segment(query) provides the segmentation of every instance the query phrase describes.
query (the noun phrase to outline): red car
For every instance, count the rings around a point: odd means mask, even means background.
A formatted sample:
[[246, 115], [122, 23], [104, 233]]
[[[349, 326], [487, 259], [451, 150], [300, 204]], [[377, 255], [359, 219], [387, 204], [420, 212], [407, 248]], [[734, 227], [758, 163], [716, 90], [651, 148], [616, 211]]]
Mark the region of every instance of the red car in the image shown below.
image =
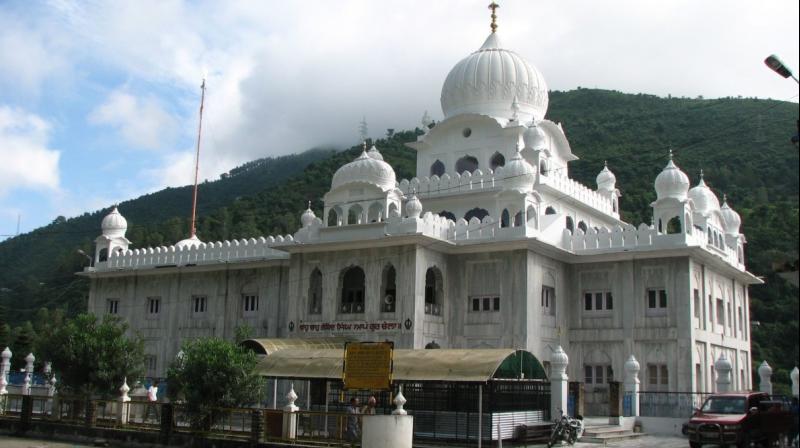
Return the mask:
[[777, 443], [782, 446], [788, 446], [788, 436], [792, 423], [791, 404], [785, 397], [771, 396], [762, 392], [733, 392], [716, 394], [708, 397], [700, 409], [696, 410], [688, 425], [688, 435], [691, 448], [698, 448], [705, 444], [715, 444], [723, 447], [731, 445], [739, 447], [749, 447], [753, 444], [770, 446]]

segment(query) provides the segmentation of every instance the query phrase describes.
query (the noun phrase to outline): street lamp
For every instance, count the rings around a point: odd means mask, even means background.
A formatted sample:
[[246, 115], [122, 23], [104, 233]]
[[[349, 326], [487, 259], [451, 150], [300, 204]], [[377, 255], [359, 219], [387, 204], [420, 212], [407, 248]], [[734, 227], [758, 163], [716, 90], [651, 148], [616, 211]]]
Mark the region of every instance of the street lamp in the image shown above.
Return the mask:
[[86, 252], [81, 249], [77, 249], [77, 253], [85, 257], [88, 261], [88, 266], [91, 267], [92, 265], [93, 260], [92, 257], [87, 254], [86, 253]]
[[[800, 84], [797, 77], [790, 70], [776, 55], [772, 54], [765, 59], [764, 62], [769, 68], [784, 78], [791, 78]], [[797, 127], [798, 133], [791, 137], [792, 144], [797, 145], [800, 143], [800, 118], [797, 122]]]
[[769, 68], [777, 73], [784, 78], [788, 78], [790, 77], [799, 83], [798, 78], [792, 73], [790, 69], [786, 67], [783, 63], [777, 56], [773, 54], [767, 57], [764, 61]]

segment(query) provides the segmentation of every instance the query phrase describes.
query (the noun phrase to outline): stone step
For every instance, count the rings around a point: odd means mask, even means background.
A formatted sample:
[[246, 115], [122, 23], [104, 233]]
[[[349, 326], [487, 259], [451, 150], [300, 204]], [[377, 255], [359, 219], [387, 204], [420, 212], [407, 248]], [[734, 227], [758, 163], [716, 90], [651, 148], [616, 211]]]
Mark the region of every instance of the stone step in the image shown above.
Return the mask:
[[637, 438], [646, 434], [642, 433], [636, 433], [616, 427], [616, 430], [605, 430], [597, 432], [586, 430], [580, 440], [580, 442], [591, 443], [605, 443]]

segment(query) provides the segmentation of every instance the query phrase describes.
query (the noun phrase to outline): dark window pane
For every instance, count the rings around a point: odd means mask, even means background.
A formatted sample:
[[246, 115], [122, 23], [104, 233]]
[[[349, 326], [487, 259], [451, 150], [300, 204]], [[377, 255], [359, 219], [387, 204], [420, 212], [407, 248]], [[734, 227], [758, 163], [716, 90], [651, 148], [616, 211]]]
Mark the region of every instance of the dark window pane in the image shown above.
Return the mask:
[[607, 292], [606, 295], [606, 309], [611, 310], [613, 309], [613, 297], [611, 292]]
[[648, 290], [648, 307], [651, 308], [656, 308], [656, 291], [654, 290]]
[[592, 384], [593, 370], [592, 366], [586, 366], [584, 367], [585, 373], [585, 383], [588, 384]]
[[603, 308], [603, 293], [595, 293], [595, 310], [602, 310]]
[[592, 310], [592, 294], [590, 293], [586, 293], [585, 296], [585, 310], [589, 311]]
[[660, 303], [660, 307], [662, 308], [666, 308], [667, 306], [667, 295], [665, 290], [660, 290], [659, 293]]
[[495, 311], [499, 311], [500, 309], [500, 298], [498, 297], [494, 297], [493, 302], [493, 310]]
[[603, 379], [603, 366], [595, 366], [595, 381], [597, 384], [601, 384], [605, 382]]
[[483, 298], [483, 310], [485, 311], [489, 311], [490, 309], [490, 298], [486, 297], [488, 298]]
[[473, 298], [472, 301], [472, 310], [475, 311], [480, 311], [480, 299], [478, 298]]

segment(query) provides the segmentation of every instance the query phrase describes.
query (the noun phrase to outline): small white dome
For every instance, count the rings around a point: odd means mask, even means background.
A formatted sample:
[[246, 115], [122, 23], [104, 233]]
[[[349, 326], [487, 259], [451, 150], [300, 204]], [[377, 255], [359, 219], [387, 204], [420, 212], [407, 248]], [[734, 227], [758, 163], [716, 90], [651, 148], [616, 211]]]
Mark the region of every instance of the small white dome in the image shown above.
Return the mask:
[[309, 200], [307, 209], [302, 213], [301, 218], [301, 223], [303, 227], [307, 227], [311, 226], [316, 218], [316, 216], [313, 211], [310, 207], [311, 204]]
[[127, 221], [119, 212], [117, 206], [114, 206], [113, 210], [107, 215], [103, 219], [101, 223], [102, 235], [109, 237], [124, 237], [127, 229]]
[[407, 217], [412, 218], [419, 218], [422, 212], [423, 208], [421, 202], [413, 193], [406, 203], [406, 211]]
[[203, 243], [195, 234], [190, 237], [182, 240], [175, 244], [175, 247], [179, 249], [182, 248], [193, 248], [198, 246]]
[[368, 153], [365, 151], [353, 161], [340, 167], [333, 176], [331, 190], [334, 190], [348, 184], [355, 183], [365, 183], [372, 184], [380, 188], [384, 191], [390, 190], [396, 188], [396, 176], [394, 170], [388, 163], [384, 162], [378, 150], [373, 147]]
[[688, 190], [690, 186], [688, 176], [675, 165], [672, 159], [672, 155], [670, 151], [670, 159], [668, 163], [662, 171], [656, 178], [654, 183], [658, 199], [671, 198], [682, 200], [686, 199]]
[[498, 176], [503, 182], [504, 189], [509, 190], [515, 190], [527, 192], [532, 190], [536, 172], [535, 168], [526, 160], [522, 156], [518, 147], [515, 155], [503, 166], [498, 168], [497, 178]]
[[545, 147], [546, 141], [546, 136], [543, 130], [537, 126], [534, 122], [531, 122], [526, 130], [524, 131], [523, 136], [524, 147], [527, 149], [539, 149]]
[[723, 225], [726, 234], [735, 236], [740, 234], [741, 219], [740, 215], [728, 205], [726, 197], [724, 195], [723, 203], [720, 210], [723, 220]]
[[[543, 120], [547, 110], [549, 99], [546, 83], [541, 73], [518, 54], [502, 48], [496, 33], [491, 33], [480, 49], [458, 62], [449, 73], [442, 88], [441, 103], [445, 118], [468, 113], [482, 114], [500, 118], [510, 119], [515, 116], [519, 121], [526, 122], [532, 119]], [[519, 108], [516, 113], [512, 105], [516, 99]]]
[[597, 188], [599, 190], [611, 191], [615, 190], [616, 177], [608, 168], [606, 163], [602, 171], [598, 174], [596, 178]]
[[720, 211], [720, 207], [719, 200], [710, 188], [704, 182], [702, 171], [701, 170], [700, 179], [698, 185], [689, 190], [688, 197], [694, 202], [695, 212], [699, 213], [705, 216], [714, 211]]

